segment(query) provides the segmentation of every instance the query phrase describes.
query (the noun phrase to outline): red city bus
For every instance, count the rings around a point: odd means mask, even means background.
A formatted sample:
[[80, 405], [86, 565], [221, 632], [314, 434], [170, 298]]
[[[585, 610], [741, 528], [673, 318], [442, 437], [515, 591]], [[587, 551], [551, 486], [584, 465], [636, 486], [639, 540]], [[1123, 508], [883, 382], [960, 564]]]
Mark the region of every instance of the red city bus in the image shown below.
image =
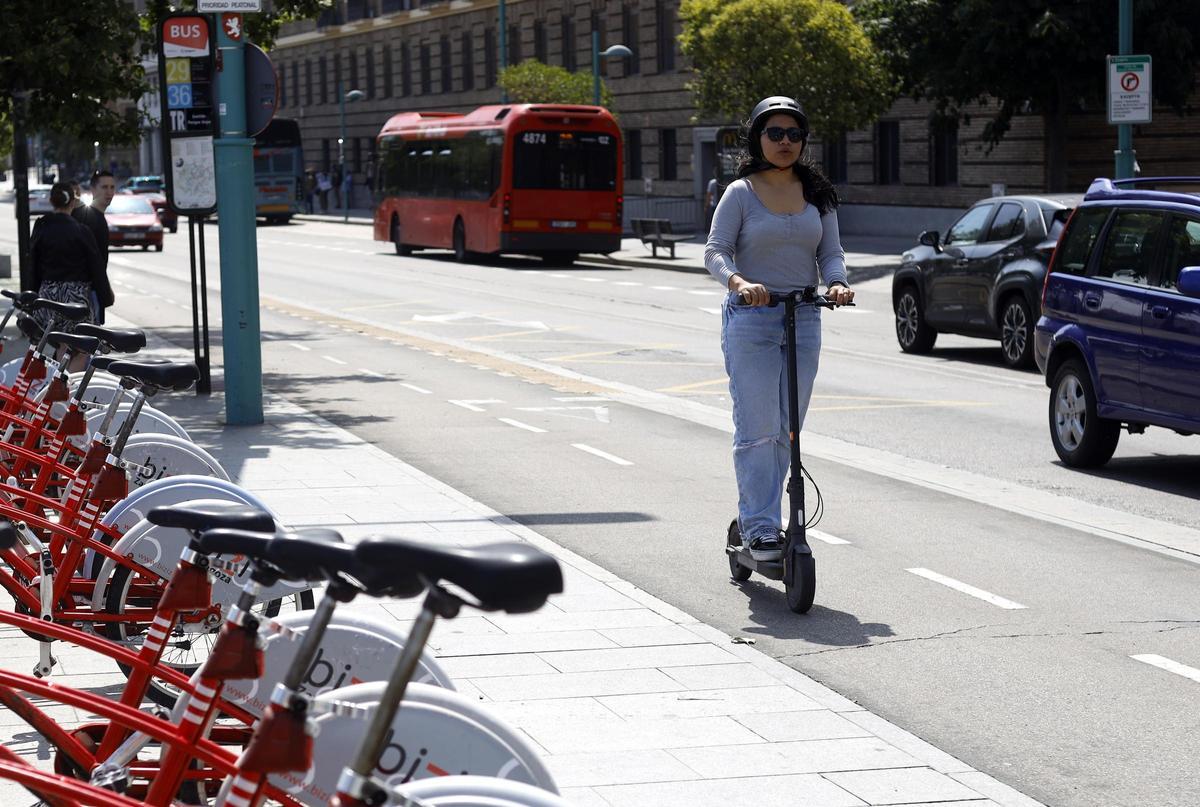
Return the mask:
[[410, 254], [414, 248], [451, 248], [460, 263], [480, 254], [516, 253], [538, 255], [555, 262], [570, 263], [582, 252], [607, 254], [619, 250], [622, 230], [622, 154], [619, 129], [612, 115], [602, 107], [537, 104], [483, 106], [469, 113], [411, 112], [394, 115], [378, 134], [377, 204], [374, 221], [374, 240], [392, 242], [400, 255]]

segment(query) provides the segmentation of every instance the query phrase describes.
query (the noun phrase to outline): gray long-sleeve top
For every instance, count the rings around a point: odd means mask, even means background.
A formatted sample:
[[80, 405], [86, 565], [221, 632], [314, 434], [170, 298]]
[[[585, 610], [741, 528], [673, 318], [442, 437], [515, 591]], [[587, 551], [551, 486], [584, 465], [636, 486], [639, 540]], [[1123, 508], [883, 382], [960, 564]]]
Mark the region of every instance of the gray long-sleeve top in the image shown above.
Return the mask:
[[716, 208], [705, 252], [705, 265], [709, 272], [727, 288], [732, 274], [739, 273], [746, 281], [763, 284], [770, 292], [785, 292], [823, 282], [827, 285], [839, 282], [847, 286], [844, 251], [841, 245], [836, 212], [832, 210], [821, 216], [811, 202], [802, 213], [780, 214], [771, 212], [759, 199], [746, 179], [739, 179], [729, 185]]

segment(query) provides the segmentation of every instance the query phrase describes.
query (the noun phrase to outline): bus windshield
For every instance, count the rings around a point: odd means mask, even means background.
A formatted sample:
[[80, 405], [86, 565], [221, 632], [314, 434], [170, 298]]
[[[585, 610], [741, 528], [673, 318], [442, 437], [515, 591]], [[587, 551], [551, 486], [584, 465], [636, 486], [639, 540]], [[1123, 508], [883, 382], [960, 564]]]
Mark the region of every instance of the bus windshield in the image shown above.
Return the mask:
[[254, 155], [254, 170], [256, 175], [278, 174], [291, 175], [297, 171], [295, 156], [295, 149], [273, 149], [256, 149]]
[[517, 136], [514, 148], [513, 188], [518, 189], [612, 191], [616, 189], [616, 139], [612, 134], [589, 132], [526, 131]]

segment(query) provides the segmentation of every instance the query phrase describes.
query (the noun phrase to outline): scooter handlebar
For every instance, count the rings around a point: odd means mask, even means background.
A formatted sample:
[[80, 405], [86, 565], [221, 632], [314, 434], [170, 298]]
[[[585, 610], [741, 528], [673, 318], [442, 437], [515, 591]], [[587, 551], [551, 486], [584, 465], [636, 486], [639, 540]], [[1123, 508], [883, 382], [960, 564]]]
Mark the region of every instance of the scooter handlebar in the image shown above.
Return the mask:
[[[833, 300], [816, 293], [816, 287], [812, 286], [783, 293], [770, 292], [768, 305], [772, 307], [791, 301], [796, 305], [811, 305], [816, 307], [831, 308], [841, 307]], [[739, 299], [734, 305], [742, 306], [747, 305]], [[853, 301], [842, 304], [844, 306], [856, 306]]]

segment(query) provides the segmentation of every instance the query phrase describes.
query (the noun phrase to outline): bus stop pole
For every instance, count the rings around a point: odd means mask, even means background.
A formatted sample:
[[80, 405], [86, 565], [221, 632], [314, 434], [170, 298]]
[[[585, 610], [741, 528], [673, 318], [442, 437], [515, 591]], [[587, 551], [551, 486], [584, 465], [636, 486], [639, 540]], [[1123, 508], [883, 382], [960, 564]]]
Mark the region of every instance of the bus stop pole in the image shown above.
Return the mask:
[[215, 142], [215, 156], [221, 289], [223, 363], [225, 384], [226, 422], [231, 425], [251, 425], [263, 422], [259, 299], [253, 176], [253, 140], [246, 133], [244, 44], [240, 39], [231, 39], [222, 26], [216, 25], [222, 67], [217, 78], [220, 136]]
[[[1116, 152], [1115, 175], [1117, 179], [1128, 179], [1134, 177], [1135, 153], [1133, 147], [1132, 124], [1124, 123], [1118, 125], [1118, 148]], [[1133, 0], [1119, 0], [1119, 55], [1125, 56], [1132, 53], [1132, 35], [1133, 19], [1132, 8]]]

